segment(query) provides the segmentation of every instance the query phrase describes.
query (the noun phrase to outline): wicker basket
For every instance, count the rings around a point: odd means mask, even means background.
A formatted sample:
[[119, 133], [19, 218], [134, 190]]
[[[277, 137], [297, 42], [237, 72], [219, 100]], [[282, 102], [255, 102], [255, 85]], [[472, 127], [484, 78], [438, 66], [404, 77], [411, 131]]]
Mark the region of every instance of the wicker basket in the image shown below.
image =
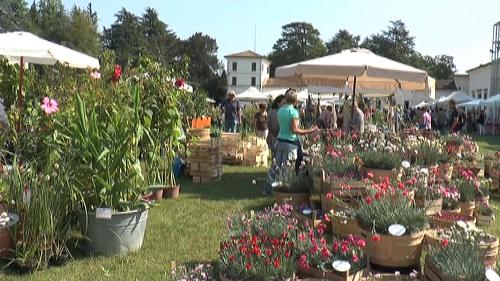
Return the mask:
[[[440, 218], [437, 214], [431, 217], [431, 226], [434, 228], [450, 228], [459, 220], [461, 220], [467, 223], [470, 223], [475, 224], [476, 220], [473, 216], [468, 216], [454, 213], [446, 212], [444, 212], [440, 213], [446, 216]], [[451, 214], [455, 215], [455, 219], [445, 217], [448, 215], [453, 215]]]
[[370, 262], [373, 264], [386, 267], [408, 267], [413, 266], [419, 263], [422, 251], [423, 241], [426, 232], [423, 231], [409, 235], [404, 235], [399, 237], [388, 235], [381, 235], [381, 241], [376, 242], [371, 239], [372, 234], [362, 228], [361, 234], [365, 239], [367, 244], [366, 251], [369, 257]]

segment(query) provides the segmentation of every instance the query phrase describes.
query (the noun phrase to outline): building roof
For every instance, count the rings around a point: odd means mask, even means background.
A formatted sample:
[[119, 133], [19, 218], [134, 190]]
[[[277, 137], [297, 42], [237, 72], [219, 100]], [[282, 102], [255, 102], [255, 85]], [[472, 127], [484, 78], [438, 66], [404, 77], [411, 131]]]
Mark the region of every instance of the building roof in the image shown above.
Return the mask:
[[489, 66], [490, 64], [491, 66], [491, 62], [487, 62], [489, 63], [481, 64], [478, 66], [474, 68], [470, 69], [466, 71], [468, 73], [475, 70], [485, 67]]
[[263, 87], [270, 88], [279, 87], [284, 88], [295, 87], [299, 87], [304, 86], [299, 79], [291, 78], [267, 78], [263, 83]]
[[463, 77], [464, 78], [469, 77], [469, 74], [454, 74], [454, 77], [458, 77], [462, 78]]
[[266, 57], [250, 50], [246, 50], [246, 51], [241, 52], [228, 55], [225, 56], [225, 58], [253, 58], [266, 59]]
[[453, 79], [436, 79], [435, 89], [438, 90], [457, 90], [456, 84], [455, 83]]

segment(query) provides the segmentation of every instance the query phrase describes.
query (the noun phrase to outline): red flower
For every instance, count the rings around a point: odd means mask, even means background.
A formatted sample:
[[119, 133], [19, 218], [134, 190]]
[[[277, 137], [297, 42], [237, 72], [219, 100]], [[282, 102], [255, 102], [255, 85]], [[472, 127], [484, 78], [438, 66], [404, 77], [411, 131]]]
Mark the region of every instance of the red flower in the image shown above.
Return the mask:
[[366, 246], [366, 242], [364, 240], [360, 239], [358, 240], [357, 241], [357, 246], [361, 248], [367, 247]]
[[286, 251], [285, 253], [285, 257], [288, 258], [291, 256], [291, 252], [290, 251]]
[[184, 87], [185, 83], [186, 82], [182, 79], [179, 79], [175, 81], [175, 87], [180, 88]]
[[373, 234], [371, 239], [373, 240], [371, 241], [378, 242], [381, 240], [381, 236], [378, 234]]
[[[382, 192], [378, 191], [380, 192], [378, 192], [374, 195], [374, 199], [376, 200], [380, 200], [382, 197]], [[371, 203], [366, 202], [369, 204]]]
[[330, 216], [329, 215], [325, 213], [324, 215], [324, 219], [326, 222], [330, 222]]
[[338, 242], [339, 241], [335, 241], [332, 246], [333, 253], [334, 252], [338, 252], [340, 245]]
[[322, 223], [321, 223], [317, 226], [317, 230], [320, 235], [324, 233], [326, 230], [326, 226]]
[[309, 269], [310, 267], [307, 260], [307, 256], [305, 255], [301, 255], [298, 262], [298, 266], [304, 269]]
[[405, 188], [404, 183], [400, 182], [398, 184], [398, 188], [402, 190], [403, 189]]
[[330, 255], [330, 253], [326, 247], [323, 247], [321, 250], [321, 254], [323, 258], [328, 258]]
[[229, 257], [229, 261], [232, 262], [234, 262], [236, 258], [234, 255], [230, 255]]
[[248, 250], [246, 246], [241, 246], [240, 248], [240, 252], [244, 254], [245, 254], [249, 251]]
[[273, 267], [277, 269], [278, 268], [280, 267], [280, 261], [277, 257], [273, 262]]
[[300, 233], [298, 236], [299, 241], [303, 242], [304, 240], [305, 242], [306, 237], [307, 236], [303, 233]]
[[250, 270], [252, 268], [252, 264], [250, 263], [246, 263], [245, 266], [246, 270]]
[[441, 240], [441, 242], [442, 246], [447, 247], [449, 243], [449, 240], [448, 239], [445, 239]]
[[328, 192], [326, 195], [327, 199], [332, 200], [333, 199], [333, 195], [332, 192]]
[[370, 205], [373, 201], [373, 200], [370, 196], [366, 196], [368, 197], [365, 197], [365, 200], [366, 204]]
[[255, 245], [252, 249], [252, 254], [257, 255], [257, 256], [261, 255], [261, 251], [258, 245]]
[[122, 73], [122, 69], [120, 65], [115, 65], [114, 72], [112, 77], [112, 81], [115, 83], [118, 82], [120, 78]]
[[267, 256], [272, 256], [272, 254], [273, 254], [271, 249], [266, 249], [265, 253], [266, 253]]
[[353, 254], [352, 259], [354, 263], [358, 263], [359, 261], [359, 259], [358, 255], [354, 255]]
[[367, 173], [367, 177], [370, 179], [372, 179], [374, 176], [372, 172], [371, 171]]
[[340, 251], [344, 254], [348, 252], [347, 251], [349, 250], [349, 248], [347, 244], [343, 244], [342, 246], [342, 250]]
[[317, 253], [319, 249], [318, 245], [316, 244], [314, 244], [309, 250], [310, 253], [313, 254]]

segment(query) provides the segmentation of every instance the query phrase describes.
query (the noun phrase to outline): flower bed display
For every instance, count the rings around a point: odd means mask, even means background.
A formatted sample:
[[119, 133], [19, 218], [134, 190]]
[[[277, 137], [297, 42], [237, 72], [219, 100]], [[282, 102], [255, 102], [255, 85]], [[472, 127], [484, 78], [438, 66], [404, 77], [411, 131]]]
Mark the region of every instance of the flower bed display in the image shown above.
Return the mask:
[[357, 221], [353, 214], [346, 212], [331, 212], [330, 217], [332, 228], [332, 232], [335, 236], [343, 238], [349, 237], [347, 236], [352, 235], [358, 236], [361, 235], [359, 226]]
[[476, 220], [473, 216], [458, 214], [460, 213], [454, 213], [443, 211], [443, 212], [436, 214], [431, 217], [431, 226], [434, 228], [449, 228], [453, 226], [456, 222], [461, 221], [472, 224], [474, 225]]

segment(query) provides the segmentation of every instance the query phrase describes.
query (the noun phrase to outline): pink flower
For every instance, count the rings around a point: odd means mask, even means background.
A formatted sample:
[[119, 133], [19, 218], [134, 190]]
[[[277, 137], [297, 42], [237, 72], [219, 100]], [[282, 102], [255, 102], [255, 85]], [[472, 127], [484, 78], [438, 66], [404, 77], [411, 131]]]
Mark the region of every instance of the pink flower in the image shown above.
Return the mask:
[[379, 234], [375, 234], [371, 237], [372, 241], [376, 242], [379, 242], [381, 240], [381, 236]]
[[91, 72], [90, 74], [91, 78], [95, 79], [99, 79], [101, 78], [101, 74], [100, 72], [96, 70], [96, 71]]
[[58, 104], [56, 100], [55, 99], [51, 99], [47, 97], [44, 97], [42, 103], [41, 107], [44, 111], [46, 115], [50, 115], [59, 111]]

